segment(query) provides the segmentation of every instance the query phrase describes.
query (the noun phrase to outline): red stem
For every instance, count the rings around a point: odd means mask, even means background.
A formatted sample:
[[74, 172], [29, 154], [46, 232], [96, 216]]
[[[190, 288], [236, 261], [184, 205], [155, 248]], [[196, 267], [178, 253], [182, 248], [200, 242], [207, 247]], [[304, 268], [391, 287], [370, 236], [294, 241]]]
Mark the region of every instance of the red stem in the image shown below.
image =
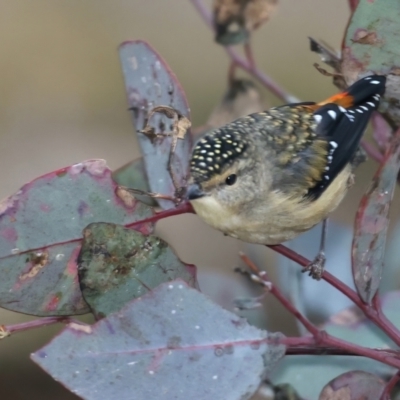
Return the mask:
[[354, 12], [358, 5], [359, 0], [349, 0], [349, 4], [351, 12]]
[[[232, 61], [238, 66], [260, 81], [263, 85], [278, 97], [283, 100], [287, 103], [291, 103], [300, 102], [297, 98], [289, 93], [283, 89], [273, 80], [256, 67], [253, 62], [250, 61], [241, 56], [233, 47], [226, 47], [225, 49]], [[190, 0], [196, 9], [202, 17], [206, 24], [212, 29], [214, 29], [212, 22], [212, 18], [210, 12], [206, 7], [203, 0]]]
[[234, 61], [232, 61], [229, 67], [228, 74], [228, 86], [231, 86], [235, 79], [236, 65]]
[[[393, 340], [396, 345], [400, 346], [400, 331], [385, 317], [383, 313], [374, 307], [364, 303], [360, 298], [357, 293], [344, 283], [325, 270], [321, 277], [323, 279], [342, 293], [361, 309], [363, 313], [389, 337]], [[309, 265], [311, 261], [283, 245], [270, 245], [269, 247], [280, 254], [281, 254], [293, 261], [304, 267]]]
[[68, 317], [64, 316], [57, 316], [53, 317], [46, 317], [26, 322], [10, 325], [3, 325], [2, 329], [4, 333], [9, 334], [16, 333], [28, 330], [46, 326], [51, 325], [58, 323], [66, 323], [75, 322], [80, 323]]
[[248, 62], [249, 66], [252, 70], [256, 69], [256, 65], [253, 53], [252, 48], [250, 41], [247, 41], [244, 45], [244, 50], [246, 58]]
[[391, 398], [391, 393], [394, 388], [399, 381], [400, 379], [400, 371], [397, 371], [397, 373], [393, 375], [386, 385], [384, 390], [380, 398], [380, 400], [390, 400]]
[[247, 266], [263, 281], [271, 294], [292, 314], [296, 317], [313, 336], [317, 342], [320, 336], [321, 331], [304, 316], [300, 312], [282, 293], [279, 288], [272, 284], [269, 280], [265, 271], [260, 271], [258, 267], [253, 263], [251, 259], [244, 254], [245, 253], [240, 252], [239, 254], [242, 259]]
[[[359, 356], [359, 354], [334, 346], [329, 346], [317, 344], [312, 336], [303, 336], [301, 337], [286, 337], [279, 340], [279, 344], [282, 344], [286, 346], [286, 355], [331, 355], [354, 356]], [[381, 354], [387, 356], [398, 359], [398, 352], [394, 350], [374, 348], [372, 350], [377, 354]]]
[[256, 265], [244, 254], [240, 253], [242, 259], [251, 270], [264, 284], [267, 290], [292, 314], [306, 327], [313, 336], [314, 345], [338, 348], [347, 352], [370, 358], [383, 363], [397, 368], [398, 365], [400, 365], [400, 361], [396, 353], [393, 355], [386, 353], [377, 352], [376, 350], [368, 348], [331, 336], [325, 331], [321, 331], [299, 312], [295, 306], [287, 300], [278, 287], [272, 284], [269, 280], [265, 271], [260, 271]]
[[177, 207], [155, 213], [154, 215], [148, 218], [125, 225], [128, 228], [132, 228], [134, 229], [142, 225], [147, 223], [156, 222], [162, 219], [177, 215], [188, 213], [194, 213], [193, 207], [191, 206], [190, 202], [186, 201], [178, 205]]
[[304, 316], [300, 312], [290, 301], [288, 301], [278, 288], [273, 284], [270, 291], [273, 296], [296, 318], [301, 322], [304, 326], [313, 336], [318, 343], [318, 341], [321, 333], [319, 329], [313, 324]]
[[314, 337], [316, 344], [329, 347], [330, 346], [338, 348], [351, 353], [371, 358], [386, 364], [393, 366], [400, 365], [400, 360], [395, 356], [378, 354], [375, 350], [356, 345], [356, 344], [334, 337], [323, 331], [321, 331], [304, 316], [287, 300], [276, 286], [272, 285], [270, 292], [286, 309], [298, 319]]

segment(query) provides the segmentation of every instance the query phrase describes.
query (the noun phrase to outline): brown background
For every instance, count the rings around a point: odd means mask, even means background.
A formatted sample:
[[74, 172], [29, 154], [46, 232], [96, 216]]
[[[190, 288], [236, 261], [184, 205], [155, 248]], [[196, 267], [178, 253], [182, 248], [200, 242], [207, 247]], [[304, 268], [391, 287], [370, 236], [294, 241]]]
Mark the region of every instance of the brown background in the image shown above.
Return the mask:
[[[202, 124], [225, 90], [228, 61], [222, 48], [213, 43], [212, 35], [188, 1], [178, 0], [1, 0], [0, 9], [0, 197], [8, 196], [26, 182], [46, 172], [90, 158], [105, 158], [112, 169], [118, 167], [139, 155], [126, 104], [117, 51], [118, 44], [124, 40], [141, 38], [147, 40], [163, 55], [185, 88], [191, 107], [193, 126]], [[254, 36], [254, 51], [259, 66], [299, 98], [306, 100], [320, 100], [336, 91], [329, 79], [319, 74], [311, 65], [319, 59], [309, 51], [307, 36], [323, 39], [338, 49], [349, 15], [347, 0], [281, 0], [276, 16]], [[75, 398], [45, 376], [28, 358], [30, 353], [46, 342], [57, 329], [48, 328], [15, 336], [0, 342], [0, 399], [69, 399]], [[237, 252], [243, 246], [238, 241], [224, 237], [206, 226], [194, 216], [184, 216], [159, 223], [158, 232], [171, 243], [184, 260], [196, 263], [203, 272], [211, 268], [231, 275], [231, 267], [238, 264]], [[376, 166], [370, 162], [360, 168], [356, 186], [333, 218], [350, 225], [358, 202]], [[289, 332], [294, 330], [286, 314], [276, 307], [270, 326]], [[8, 324], [27, 319], [18, 314], [0, 310], [0, 323]], [[271, 260], [268, 250], [260, 247], [257, 252], [261, 259]], [[278, 100], [264, 92], [265, 100], [271, 105], [279, 104]], [[400, 214], [398, 206], [392, 216]]]

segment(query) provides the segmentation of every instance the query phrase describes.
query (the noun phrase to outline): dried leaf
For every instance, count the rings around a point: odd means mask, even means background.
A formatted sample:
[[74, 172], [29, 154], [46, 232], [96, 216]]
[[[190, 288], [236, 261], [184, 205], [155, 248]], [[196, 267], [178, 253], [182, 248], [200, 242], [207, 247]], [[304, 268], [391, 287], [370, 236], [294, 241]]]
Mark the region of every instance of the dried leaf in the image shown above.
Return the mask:
[[260, 297], [255, 297], [249, 298], [251, 297], [246, 297], [236, 298], [234, 301], [235, 308], [239, 310], [251, 310], [262, 307], [263, 305], [262, 301], [264, 298], [264, 296], [258, 296]]
[[364, 371], [350, 371], [335, 378], [326, 385], [319, 396], [319, 400], [375, 400], [379, 399], [385, 387], [385, 383], [382, 379], [375, 375]]
[[179, 278], [183, 279], [189, 286], [196, 287], [196, 277], [191, 269], [187, 270], [187, 265], [181, 262], [166, 242], [156, 236], [146, 235], [119, 225], [103, 223], [94, 223], [85, 228], [82, 248], [78, 260], [78, 270], [80, 286], [85, 300], [89, 305], [97, 319], [101, 318], [122, 308], [128, 301], [141, 296], [161, 284]]
[[[119, 185], [124, 186], [131, 189], [134, 188], [146, 193], [150, 191], [150, 188], [148, 182], [144, 165], [142, 158], [139, 158], [121, 167], [113, 172], [112, 176], [115, 182]], [[152, 197], [148, 196], [134, 195], [138, 200], [152, 207], [156, 207], [157, 205], [156, 201]]]
[[10, 336], [11, 335], [9, 331], [8, 331], [4, 325], [0, 325], [0, 340]]
[[364, 301], [370, 303], [378, 290], [382, 273], [387, 232], [389, 224], [389, 212], [395, 189], [397, 176], [400, 168], [400, 129], [393, 140], [385, 155], [384, 160], [375, 175], [369, 188], [362, 199], [356, 216], [352, 249], [352, 268], [355, 285], [359, 294]]
[[326, 43], [322, 41], [318, 41], [310, 37], [309, 36], [310, 44], [310, 50], [320, 55], [322, 61], [326, 64], [332, 67], [336, 72], [340, 72], [340, 54], [331, 47]]
[[314, 64], [318, 71], [324, 75], [334, 77], [333, 82], [339, 89], [344, 90], [348, 87], [341, 72], [341, 65], [340, 54], [332, 48], [327, 44], [321, 41], [318, 41], [310, 37], [310, 50], [320, 55], [322, 61], [329, 66], [333, 68], [334, 72], [331, 74], [323, 69], [318, 64]]
[[357, 32], [356, 33], [354, 39], [351, 40], [354, 42], [360, 44], [366, 44], [375, 45], [382, 42], [377, 38], [377, 36], [376, 32], [370, 32], [361, 29]]
[[313, 65], [317, 70], [319, 72], [323, 75], [329, 77], [341, 77], [341, 75], [337, 73], [333, 73], [329, 72], [323, 68], [317, 63], [314, 63]]
[[[190, 120], [182, 115], [179, 111], [171, 107], [165, 106], [156, 106], [149, 112], [145, 126], [140, 132], [148, 136], [152, 141], [156, 138], [166, 136], [164, 135], [169, 135], [173, 137], [171, 148], [173, 153], [176, 147], [177, 139], [183, 140], [188, 130], [191, 126]], [[160, 113], [164, 115], [168, 118], [173, 120], [172, 131], [170, 132], [165, 132], [161, 133], [155, 132], [155, 128], [149, 125], [149, 122], [152, 116], [157, 113]]]
[[277, 5], [278, 0], [213, 0], [213, 21], [216, 32], [215, 40], [222, 45], [232, 45], [247, 41], [252, 31], [256, 29], [268, 20], [275, 9]]

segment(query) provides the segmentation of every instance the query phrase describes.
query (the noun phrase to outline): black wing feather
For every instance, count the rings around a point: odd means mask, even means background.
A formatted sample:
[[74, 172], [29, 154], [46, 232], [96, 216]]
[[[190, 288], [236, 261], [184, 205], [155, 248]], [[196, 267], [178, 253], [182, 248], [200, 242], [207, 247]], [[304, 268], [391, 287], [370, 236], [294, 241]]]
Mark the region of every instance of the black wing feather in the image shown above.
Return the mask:
[[348, 89], [347, 95], [352, 96], [354, 104], [353, 106], [345, 108], [337, 104], [331, 103], [326, 104], [314, 112], [314, 117], [318, 123], [316, 131], [318, 137], [325, 138], [328, 143], [328, 156], [326, 168], [322, 180], [313, 188], [308, 193], [314, 197], [318, 197], [329, 185], [342, 170], [353, 158], [357, 150], [362, 137], [373, 112], [377, 109], [382, 94], [385, 88], [385, 77], [381, 76], [371, 76], [358, 81]]

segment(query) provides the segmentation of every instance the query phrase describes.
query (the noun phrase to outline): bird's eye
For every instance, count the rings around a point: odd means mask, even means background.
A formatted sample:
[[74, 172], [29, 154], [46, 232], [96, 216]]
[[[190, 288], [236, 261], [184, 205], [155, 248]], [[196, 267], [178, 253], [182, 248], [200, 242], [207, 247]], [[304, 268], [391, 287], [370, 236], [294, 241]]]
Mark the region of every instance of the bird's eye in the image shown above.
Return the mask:
[[226, 178], [225, 183], [230, 186], [235, 184], [235, 183], [237, 179], [237, 175], [236, 174], [232, 174], [230, 175]]

